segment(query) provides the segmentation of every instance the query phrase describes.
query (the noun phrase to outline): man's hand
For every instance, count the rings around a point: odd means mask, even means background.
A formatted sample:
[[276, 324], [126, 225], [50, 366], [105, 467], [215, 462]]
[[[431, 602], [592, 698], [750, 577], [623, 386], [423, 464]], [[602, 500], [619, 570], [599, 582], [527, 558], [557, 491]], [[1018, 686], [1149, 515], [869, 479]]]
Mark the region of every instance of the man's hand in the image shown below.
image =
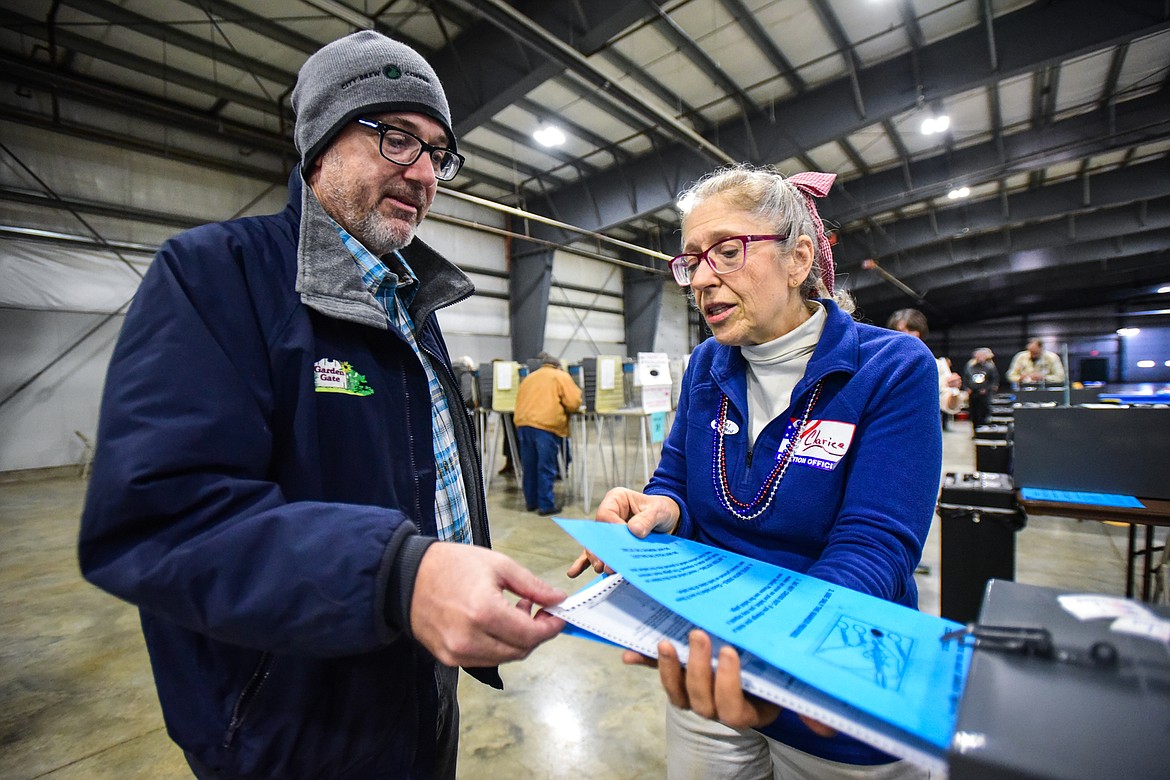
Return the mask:
[[[525, 658], [540, 644], [556, 635], [565, 626], [563, 621], [543, 612], [532, 613], [533, 606], [551, 606], [567, 597], [564, 592], [549, 585], [505, 555], [477, 546], [440, 542], [431, 545], [420, 562], [411, 602], [410, 619], [412, 635], [439, 661], [449, 666], [483, 667]], [[513, 606], [505, 592], [516, 594], [520, 600]]]
[[[663, 496], [653, 496], [622, 487], [610, 489], [601, 501], [595, 516], [595, 521], [619, 524], [624, 523], [634, 535], [643, 538], [653, 531], [672, 533], [682, 516], [676, 501]], [[595, 572], [612, 572], [603, 562], [585, 549], [567, 571], [568, 576], [575, 578], [591, 566]]]

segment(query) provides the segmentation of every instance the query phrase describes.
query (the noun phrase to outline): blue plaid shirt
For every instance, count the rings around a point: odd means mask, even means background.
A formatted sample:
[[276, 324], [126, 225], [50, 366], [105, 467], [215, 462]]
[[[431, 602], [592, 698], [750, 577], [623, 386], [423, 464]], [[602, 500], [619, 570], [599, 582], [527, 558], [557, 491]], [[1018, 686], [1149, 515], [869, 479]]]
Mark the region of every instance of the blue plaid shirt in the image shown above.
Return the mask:
[[432, 437], [437, 474], [435, 494], [435, 515], [438, 539], [470, 544], [473, 540], [469, 520], [469, 512], [450, 410], [446, 396], [429, 359], [420, 352], [408, 307], [417, 292], [413, 271], [399, 252], [394, 253], [408, 273], [392, 287], [385, 278], [392, 273], [386, 265], [339, 225], [335, 223], [339, 236], [356, 261], [365, 284], [387, 313], [388, 320], [403, 335], [419, 359], [427, 375], [431, 399]]

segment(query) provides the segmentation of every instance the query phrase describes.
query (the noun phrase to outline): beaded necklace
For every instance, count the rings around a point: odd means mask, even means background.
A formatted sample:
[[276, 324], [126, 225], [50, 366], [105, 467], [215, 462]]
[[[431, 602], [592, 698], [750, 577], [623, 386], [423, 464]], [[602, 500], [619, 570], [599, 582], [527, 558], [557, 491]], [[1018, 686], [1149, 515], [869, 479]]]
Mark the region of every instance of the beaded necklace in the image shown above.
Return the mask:
[[820, 394], [824, 380], [823, 378], [816, 383], [795, 429], [776, 465], [761, 486], [751, 503], [740, 502], [731, 492], [728, 482], [725, 459], [724, 436], [729, 400], [727, 394], [722, 394], [717, 422], [712, 467], [713, 479], [720, 502], [727, 511], [742, 521], [751, 521], [763, 514], [770, 506], [791, 460], [798, 441], [808, 421]]

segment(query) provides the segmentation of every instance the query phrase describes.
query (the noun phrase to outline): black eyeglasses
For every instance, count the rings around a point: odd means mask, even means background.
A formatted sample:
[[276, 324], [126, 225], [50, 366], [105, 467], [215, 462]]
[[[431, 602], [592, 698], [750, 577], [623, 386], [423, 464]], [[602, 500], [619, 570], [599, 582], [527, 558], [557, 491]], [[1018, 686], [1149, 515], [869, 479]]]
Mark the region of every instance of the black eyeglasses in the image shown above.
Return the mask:
[[355, 122], [378, 132], [380, 139], [379, 152], [382, 157], [391, 162], [406, 167], [414, 164], [424, 153], [428, 154], [437, 179], [444, 181], [452, 180], [458, 173], [465, 161], [464, 157], [451, 149], [430, 144], [408, 131], [380, 122], [358, 117]]
[[758, 241], [783, 241], [788, 239], [790, 234], [768, 234], [764, 235], [739, 235], [722, 238], [701, 253], [685, 253], [674, 257], [669, 263], [676, 282], [681, 286], [689, 286], [692, 282], [700, 262], [706, 262], [716, 274], [728, 274], [739, 270], [746, 264], [747, 244]]

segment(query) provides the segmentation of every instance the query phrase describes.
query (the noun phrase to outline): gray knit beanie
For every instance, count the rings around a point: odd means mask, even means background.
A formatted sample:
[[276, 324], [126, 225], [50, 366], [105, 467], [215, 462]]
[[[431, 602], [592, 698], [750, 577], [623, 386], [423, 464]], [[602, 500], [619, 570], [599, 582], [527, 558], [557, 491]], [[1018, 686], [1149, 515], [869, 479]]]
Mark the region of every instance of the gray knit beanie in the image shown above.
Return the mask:
[[408, 46], [371, 30], [362, 30], [329, 43], [309, 57], [301, 68], [291, 99], [296, 118], [294, 139], [302, 160], [302, 175], [307, 176], [312, 163], [344, 125], [362, 115], [398, 111], [422, 113], [437, 120], [447, 132], [450, 149], [456, 150], [456, 139], [452, 128], [448, 103], [435, 71], [420, 54]]

